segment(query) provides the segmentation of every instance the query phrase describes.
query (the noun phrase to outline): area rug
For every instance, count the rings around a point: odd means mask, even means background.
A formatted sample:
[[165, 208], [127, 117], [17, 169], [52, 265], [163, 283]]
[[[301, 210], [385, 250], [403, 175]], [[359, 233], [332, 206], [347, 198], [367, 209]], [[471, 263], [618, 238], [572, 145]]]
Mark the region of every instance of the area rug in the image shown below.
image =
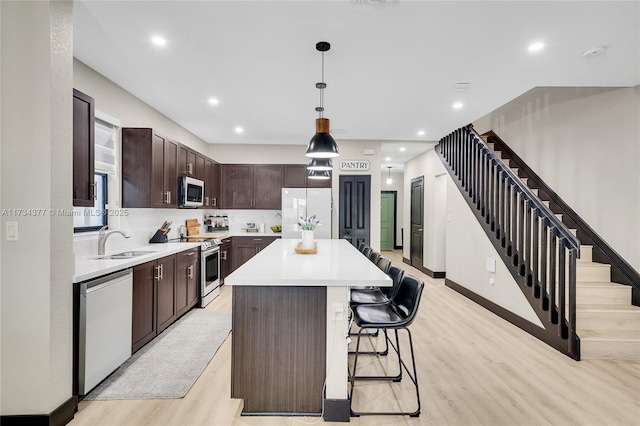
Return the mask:
[[197, 309], [191, 311], [164, 331], [152, 341], [137, 352], [88, 394], [83, 398], [87, 400], [144, 399], [181, 398], [185, 396], [231, 331], [231, 313], [207, 311]]

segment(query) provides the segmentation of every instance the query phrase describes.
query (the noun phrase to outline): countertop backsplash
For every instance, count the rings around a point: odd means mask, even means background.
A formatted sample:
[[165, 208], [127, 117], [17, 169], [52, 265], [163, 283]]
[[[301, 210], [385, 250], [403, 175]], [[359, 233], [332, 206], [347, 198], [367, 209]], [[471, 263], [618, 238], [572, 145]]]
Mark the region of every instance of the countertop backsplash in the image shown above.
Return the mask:
[[[172, 221], [171, 230], [168, 235], [168, 239], [178, 239], [180, 225], [184, 225], [187, 219], [196, 219], [202, 224], [201, 229], [202, 234], [207, 232], [204, 220], [206, 213], [214, 216], [227, 215], [229, 223], [229, 235], [243, 234], [247, 223], [254, 223], [257, 228], [262, 221], [265, 225], [265, 233], [271, 234], [270, 226], [281, 224], [280, 210], [215, 210], [193, 209], [122, 209], [128, 214], [110, 218], [110, 229], [120, 230], [132, 236], [127, 239], [118, 234], [113, 235], [108, 238], [105, 248], [106, 253], [110, 253], [142, 246], [148, 244], [149, 240], [160, 226], [166, 221]], [[78, 257], [97, 255], [97, 248], [98, 232], [91, 232], [74, 234], [74, 255]]]

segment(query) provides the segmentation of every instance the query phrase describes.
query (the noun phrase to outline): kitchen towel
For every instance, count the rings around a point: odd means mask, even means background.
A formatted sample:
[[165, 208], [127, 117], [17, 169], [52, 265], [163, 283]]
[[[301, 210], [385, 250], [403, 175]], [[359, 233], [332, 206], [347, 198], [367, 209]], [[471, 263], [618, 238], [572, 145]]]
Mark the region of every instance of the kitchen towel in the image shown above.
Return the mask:
[[82, 399], [86, 400], [143, 399], [172, 398], [183, 398], [231, 332], [231, 313], [194, 309], [164, 331], [152, 341], [137, 352], [101, 383]]

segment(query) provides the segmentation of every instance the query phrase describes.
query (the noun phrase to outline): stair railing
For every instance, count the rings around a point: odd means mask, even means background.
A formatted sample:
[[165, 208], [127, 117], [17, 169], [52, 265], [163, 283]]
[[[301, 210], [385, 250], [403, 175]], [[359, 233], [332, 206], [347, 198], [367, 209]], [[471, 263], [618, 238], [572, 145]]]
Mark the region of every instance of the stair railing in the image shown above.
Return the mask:
[[[573, 358], [579, 359], [579, 339], [576, 333], [576, 261], [579, 256], [580, 242], [555, 215], [516, 175], [495, 153], [475, 131], [471, 124], [455, 131], [441, 139], [435, 150], [465, 196], [467, 201], [516, 280], [520, 284], [543, 324], [548, 324], [553, 331], [547, 342]], [[531, 289], [527, 294], [525, 287]]]

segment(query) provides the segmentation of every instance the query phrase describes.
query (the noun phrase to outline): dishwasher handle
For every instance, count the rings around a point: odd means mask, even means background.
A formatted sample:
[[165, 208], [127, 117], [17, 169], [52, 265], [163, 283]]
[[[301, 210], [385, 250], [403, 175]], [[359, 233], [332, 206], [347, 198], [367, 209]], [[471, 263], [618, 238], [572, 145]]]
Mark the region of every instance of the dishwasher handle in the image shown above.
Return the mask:
[[83, 295], [89, 294], [95, 291], [98, 291], [107, 287], [114, 284], [116, 280], [127, 276], [132, 274], [132, 269], [127, 269], [114, 273], [92, 280], [81, 283], [80, 288], [80, 294]]

